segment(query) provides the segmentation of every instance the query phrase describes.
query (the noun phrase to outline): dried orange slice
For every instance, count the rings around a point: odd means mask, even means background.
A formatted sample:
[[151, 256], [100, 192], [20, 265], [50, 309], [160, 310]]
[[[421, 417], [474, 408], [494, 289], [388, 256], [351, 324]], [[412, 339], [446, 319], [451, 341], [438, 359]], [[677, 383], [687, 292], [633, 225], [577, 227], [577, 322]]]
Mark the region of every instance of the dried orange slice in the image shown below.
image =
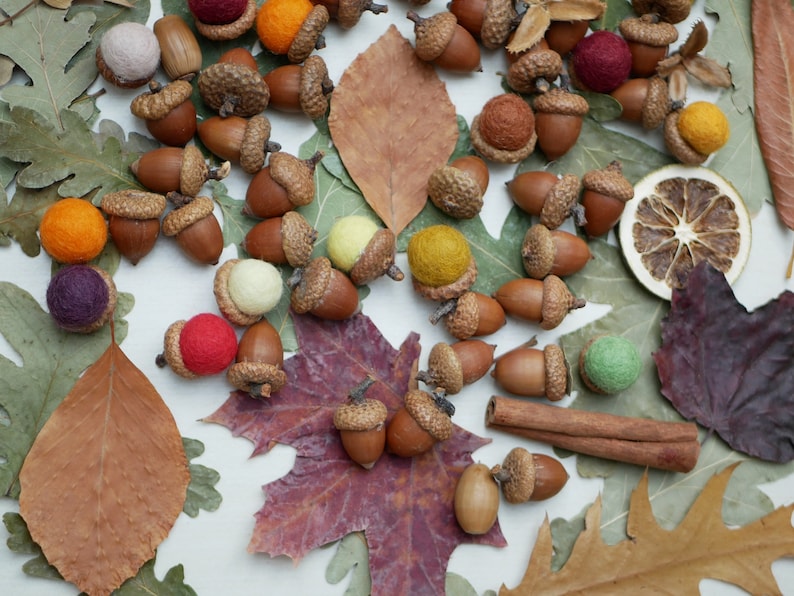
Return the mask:
[[729, 283], [733, 283], [739, 276], [749, 257], [751, 241], [751, 221], [746, 205], [731, 183], [712, 170], [703, 167], [674, 164], [654, 171], [637, 183], [633, 199], [627, 202], [619, 224], [619, 240], [625, 259], [638, 281], [659, 297], [670, 300], [673, 288], [683, 288], [690, 271], [704, 259], [724, 274]]

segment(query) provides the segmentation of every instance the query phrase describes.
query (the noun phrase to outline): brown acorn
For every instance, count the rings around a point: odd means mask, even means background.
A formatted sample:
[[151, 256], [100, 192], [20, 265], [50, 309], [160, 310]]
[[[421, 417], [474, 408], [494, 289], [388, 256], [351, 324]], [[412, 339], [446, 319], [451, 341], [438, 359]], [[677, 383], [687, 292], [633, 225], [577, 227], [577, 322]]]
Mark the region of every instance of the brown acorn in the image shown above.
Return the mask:
[[235, 361], [226, 372], [227, 379], [232, 386], [257, 398], [265, 398], [280, 390], [287, 383], [287, 377], [282, 368], [283, 364], [283, 347], [279, 333], [266, 319], [262, 319], [247, 328], [240, 339]]
[[585, 219], [584, 230], [590, 238], [605, 235], [619, 220], [627, 201], [631, 200], [634, 195], [633, 185], [623, 176], [621, 162], [616, 160], [611, 162], [604, 169], [587, 172], [582, 179], [584, 190], [582, 197], [582, 203]]
[[259, 67], [253, 55], [249, 49], [244, 47], [233, 47], [224, 52], [218, 57], [217, 62], [222, 63], [226, 62], [229, 63], [242, 64], [254, 70], [258, 70]]
[[302, 65], [296, 64], [289, 64], [277, 67], [266, 74], [264, 78], [270, 91], [270, 99], [269, 106], [273, 109], [288, 112], [302, 112], [313, 120], [324, 117], [328, 109], [330, 95], [334, 87], [333, 81], [330, 79], [325, 61], [319, 55], [310, 55]]
[[386, 228], [381, 228], [372, 236], [364, 249], [359, 255], [353, 266], [348, 273], [352, 282], [358, 286], [368, 284], [376, 279], [385, 275], [396, 281], [404, 280], [404, 274], [395, 262], [396, 238], [393, 232]]
[[660, 126], [672, 108], [673, 104], [667, 82], [659, 76], [654, 76], [647, 78], [640, 78], [628, 79], [610, 94], [621, 104], [622, 110], [620, 119], [630, 122], [640, 122], [645, 129], [654, 129]]
[[151, 150], [143, 154], [130, 165], [130, 170], [144, 187], [153, 192], [164, 194], [174, 191], [187, 196], [196, 196], [206, 181], [223, 179], [230, 173], [231, 167], [230, 162], [225, 162], [218, 167], [211, 167], [206, 163], [200, 150], [193, 144], [185, 147], [163, 147]]
[[666, 57], [669, 45], [678, 39], [678, 31], [673, 24], [661, 21], [658, 14], [645, 14], [639, 17], [624, 18], [619, 24], [619, 31], [628, 44], [632, 59], [632, 74], [636, 77], [648, 77], [656, 73], [657, 64]]
[[546, 171], [528, 171], [517, 175], [507, 183], [507, 189], [512, 199], [523, 211], [540, 218], [540, 223], [551, 229], [556, 229], [571, 215], [577, 216], [577, 207], [581, 186], [581, 182], [578, 177], [572, 174], [566, 174], [560, 177]]
[[192, 93], [192, 86], [186, 80], [176, 80], [164, 86], [153, 80], [149, 84], [149, 91], [134, 98], [131, 103], [130, 109], [135, 116], [145, 120], [147, 129], [155, 139], [166, 145], [173, 146], [183, 146], [191, 140], [195, 134], [197, 129], [196, 110], [190, 98]]
[[533, 454], [521, 447], [516, 447], [509, 452], [501, 465], [494, 466], [491, 471], [495, 479], [499, 482], [503, 495], [508, 502], [515, 504], [548, 499], [559, 493], [565, 485], [569, 477], [565, 469], [559, 461], [549, 456], [541, 454]]
[[468, 290], [459, 296], [443, 302], [430, 317], [430, 322], [435, 325], [443, 318], [447, 329], [456, 339], [466, 339], [472, 337], [489, 335], [501, 329], [506, 323], [505, 312], [499, 303], [493, 298], [482, 293]]
[[550, 274], [562, 277], [578, 272], [592, 259], [592, 254], [586, 241], [574, 234], [563, 230], [550, 230], [542, 224], [538, 223], [528, 228], [523, 241], [521, 251], [524, 268], [530, 278], [541, 279]]
[[590, 26], [590, 21], [585, 19], [579, 19], [570, 21], [564, 20], [552, 20], [544, 33], [544, 37], [550, 49], [556, 52], [561, 56], [566, 56], [587, 33]]
[[486, 103], [479, 114], [473, 118], [470, 129], [472, 146], [483, 158], [499, 163], [517, 163], [525, 159], [533, 152], [537, 139], [534, 121], [534, 113], [530, 105], [515, 93], [504, 93], [491, 98]]
[[366, 469], [371, 469], [375, 464], [385, 449], [387, 409], [383, 403], [377, 399], [365, 398], [365, 394], [375, 381], [372, 377], [368, 377], [348, 393], [348, 401], [338, 406], [333, 417], [334, 425], [339, 432], [342, 444], [345, 451], [352, 460]]
[[257, 5], [255, 0], [249, 0], [242, 14], [235, 20], [229, 23], [219, 24], [213, 24], [205, 23], [194, 17], [194, 23], [199, 34], [208, 39], [214, 41], [224, 41], [233, 40], [238, 38], [251, 29], [255, 21], [257, 12]]
[[548, 91], [551, 83], [559, 76], [562, 70], [562, 59], [558, 53], [550, 49], [538, 49], [533, 51], [525, 52], [510, 65], [506, 77], [506, 81], [509, 87], [518, 93], [527, 94]]
[[326, 257], [315, 257], [304, 267], [295, 269], [287, 284], [291, 289], [290, 303], [293, 310], [299, 314], [310, 313], [321, 318], [331, 320], [341, 320], [349, 318], [359, 311], [359, 302], [356, 288], [347, 276], [340, 271], [332, 267], [330, 260]]
[[538, 96], [533, 105], [535, 112], [535, 130], [537, 134], [537, 142], [541, 150], [549, 161], [555, 160], [565, 154], [575, 145], [581, 131], [583, 117], [589, 112], [589, 104], [583, 96], [569, 92], [560, 86]]
[[222, 117], [233, 115], [244, 117], [249, 117], [263, 112], [269, 103], [270, 94], [269, 89], [263, 78], [258, 71], [240, 63], [230, 62], [217, 62], [204, 69], [199, 75], [197, 83], [199, 92], [206, 105], [216, 111]]
[[168, 76], [173, 80], [184, 79], [190, 81], [201, 68], [202, 64], [202, 52], [197, 40], [191, 29], [182, 17], [171, 13], [160, 18], [153, 24], [153, 31], [158, 41], [161, 52], [161, 65]]
[[692, 0], [632, 0], [632, 6], [635, 12], [640, 15], [651, 13], [658, 15], [660, 19], [666, 22], [674, 24], [678, 23], [686, 19], [689, 15], [691, 10]]
[[171, 192], [166, 195], [168, 200], [178, 206], [166, 215], [162, 223], [162, 230], [164, 235], [174, 237], [184, 253], [198, 263], [214, 265], [218, 263], [224, 244], [222, 231], [219, 222], [213, 213], [214, 204], [211, 198], [204, 196], [190, 197], [177, 193]]
[[441, 12], [428, 17], [422, 17], [411, 9], [407, 14], [407, 18], [414, 22], [415, 44], [415, 50], [418, 57], [425, 62], [430, 62], [443, 69], [458, 72], [481, 71], [481, 57], [478, 43], [469, 32], [457, 23], [457, 19], [452, 12]]
[[496, 346], [477, 339], [467, 339], [449, 344], [441, 342], [434, 345], [428, 356], [428, 369], [417, 374], [416, 379], [431, 387], [443, 387], [447, 394], [455, 394], [460, 392], [464, 385], [468, 385], [483, 377], [488, 371], [493, 363], [493, 356]]
[[548, 330], [557, 327], [571, 310], [584, 307], [586, 303], [584, 299], [576, 298], [570, 291], [565, 283], [557, 275], [548, 275], [542, 280], [520, 278], [508, 281], [498, 288], [493, 296], [502, 306], [507, 314], [532, 322], [538, 323], [542, 329]]
[[282, 216], [269, 218], [254, 225], [249, 231], [243, 241], [242, 247], [251, 257], [260, 259], [275, 264], [288, 264], [293, 267], [304, 267], [310, 259], [317, 236], [317, 231], [306, 220], [302, 215], [295, 211], [289, 211]]
[[239, 164], [246, 173], [254, 174], [260, 171], [264, 166], [267, 154], [281, 150], [280, 144], [270, 141], [271, 125], [269, 120], [263, 113], [247, 119], [232, 115], [226, 117], [214, 116], [204, 119], [198, 126], [198, 134], [200, 139], [211, 152], [222, 159]]
[[430, 393], [420, 390], [409, 390], [404, 397], [404, 406], [397, 411], [388, 424], [386, 442], [390, 452], [401, 457], [413, 457], [426, 453], [438, 442], [451, 438], [453, 427], [451, 417], [454, 413], [455, 408], [446, 398], [443, 390]]
[[119, 252], [134, 265], [151, 251], [160, 232], [160, 218], [167, 205], [164, 195], [133, 189], [127, 189], [105, 194], [102, 198], [100, 207], [109, 217], [108, 227], [110, 235]]
[[320, 150], [310, 158], [304, 160], [282, 151], [271, 154], [268, 165], [255, 174], [251, 180], [247, 189], [243, 213], [252, 217], [265, 218], [281, 216], [297, 207], [309, 204], [313, 201], [315, 192], [314, 173], [316, 165], [324, 155]]
[[439, 209], [448, 215], [460, 219], [470, 219], [479, 213], [483, 205], [483, 196], [487, 189], [489, 178], [489, 174], [487, 166], [483, 160], [476, 156], [463, 156], [452, 161], [449, 165], [440, 167], [432, 172], [428, 180], [428, 195], [432, 203]]
[[359, 21], [363, 13], [368, 11], [377, 14], [388, 12], [388, 6], [375, 3], [370, 0], [312, 0], [313, 4], [325, 6], [328, 11], [330, 18], [336, 20], [343, 29], [349, 29], [355, 26]]
[[505, 353], [496, 359], [494, 368], [491, 374], [500, 388], [513, 394], [531, 397], [545, 397], [552, 401], [558, 401], [570, 392], [571, 378], [570, 370], [562, 350], [557, 344], [548, 344], [542, 350], [532, 347], [534, 340], [529, 345], [517, 348]]
[[512, 0], [452, 0], [448, 5], [448, 10], [455, 15], [459, 24], [464, 28], [487, 49], [495, 49], [504, 46], [514, 25], [517, 14]]

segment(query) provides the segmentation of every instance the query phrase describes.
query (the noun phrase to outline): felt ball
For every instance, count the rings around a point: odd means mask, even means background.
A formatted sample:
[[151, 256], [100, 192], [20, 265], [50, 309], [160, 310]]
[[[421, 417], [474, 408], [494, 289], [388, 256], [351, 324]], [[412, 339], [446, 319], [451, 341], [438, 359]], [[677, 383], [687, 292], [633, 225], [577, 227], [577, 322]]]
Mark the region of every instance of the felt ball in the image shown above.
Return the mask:
[[718, 106], [708, 101], [697, 101], [684, 107], [679, 113], [677, 124], [681, 137], [699, 153], [703, 155], [708, 155], [720, 149], [728, 141], [730, 134], [729, 122], [726, 116]]
[[159, 43], [152, 29], [140, 23], [132, 22], [124, 22], [113, 26], [103, 34], [99, 47], [102, 59], [107, 67], [112, 73], [116, 80], [107, 79], [115, 84], [139, 81], [148, 81], [154, 74], [160, 62], [160, 48]]
[[188, 7], [193, 16], [203, 23], [211, 25], [221, 25], [230, 23], [238, 19], [244, 12], [247, 6], [248, 0], [188, 0]]
[[638, 378], [642, 368], [641, 360], [636, 346], [628, 339], [618, 336], [602, 336], [588, 342], [583, 351], [583, 355], [580, 359], [580, 371], [590, 384], [602, 392], [608, 394], [617, 393], [631, 386]]
[[224, 371], [234, 359], [237, 351], [237, 339], [234, 329], [226, 320], [219, 316], [211, 313], [203, 313], [193, 317], [186, 322], [179, 336], [179, 348], [185, 367], [196, 375], [212, 375]]
[[367, 216], [353, 215], [337, 219], [329, 231], [327, 239], [327, 246], [328, 256], [336, 268], [346, 272], [351, 270], [373, 237], [379, 230], [378, 224]]
[[106, 245], [108, 235], [107, 224], [100, 210], [87, 200], [76, 198], [65, 198], [58, 201], [48, 208], [40, 222], [39, 233], [42, 247], [56, 261], [69, 264], [80, 264], [88, 262], [98, 256]]
[[46, 301], [50, 314], [58, 326], [68, 331], [77, 332], [92, 331], [96, 323], [104, 323], [111, 297], [111, 291], [105, 278], [95, 267], [84, 265], [72, 265], [60, 269], [52, 278], [46, 291]]
[[572, 62], [575, 78], [589, 90], [601, 93], [610, 93], [628, 78], [631, 70], [632, 59], [629, 47], [625, 39], [613, 32], [606, 30], [600, 30], [587, 35], [578, 42], [573, 51]]
[[248, 315], [260, 315], [270, 311], [278, 304], [283, 292], [283, 281], [277, 268], [270, 263], [257, 259], [243, 259], [234, 265], [229, 274], [227, 289], [230, 297], [239, 310]]
[[455, 282], [464, 274], [470, 265], [472, 256], [468, 242], [463, 234], [451, 226], [441, 224], [428, 227], [414, 234], [409, 241], [407, 252], [409, 266], [412, 274], [418, 282], [427, 286], [436, 287], [444, 286]]

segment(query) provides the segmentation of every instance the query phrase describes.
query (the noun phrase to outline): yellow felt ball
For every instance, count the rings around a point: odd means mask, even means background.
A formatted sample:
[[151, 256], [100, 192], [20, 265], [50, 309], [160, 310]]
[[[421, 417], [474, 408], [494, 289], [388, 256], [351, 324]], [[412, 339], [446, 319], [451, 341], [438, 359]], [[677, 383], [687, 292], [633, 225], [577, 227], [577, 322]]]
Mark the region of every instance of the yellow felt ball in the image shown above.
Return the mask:
[[438, 287], [450, 284], [458, 280], [467, 270], [471, 261], [471, 253], [469, 245], [464, 235], [456, 229], [446, 225], [434, 225], [415, 233], [411, 238], [407, 248], [407, 253], [410, 270], [415, 279], [425, 286]]
[[108, 235], [107, 224], [100, 210], [87, 200], [76, 198], [64, 198], [53, 204], [44, 214], [39, 226], [40, 241], [45, 251], [58, 262], [70, 264], [86, 263], [99, 255], [105, 246]]
[[367, 246], [372, 238], [379, 230], [378, 224], [369, 217], [358, 215], [352, 215], [337, 219], [329, 231], [327, 242], [328, 257], [335, 267], [345, 272], [349, 272], [354, 266], [362, 252]]
[[703, 101], [697, 101], [687, 106], [680, 111], [678, 119], [678, 129], [682, 137], [694, 150], [703, 155], [708, 155], [718, 150], [725, 145], [729, 137], [729, 124], [727, 118], [720, 108], [711, 102]]

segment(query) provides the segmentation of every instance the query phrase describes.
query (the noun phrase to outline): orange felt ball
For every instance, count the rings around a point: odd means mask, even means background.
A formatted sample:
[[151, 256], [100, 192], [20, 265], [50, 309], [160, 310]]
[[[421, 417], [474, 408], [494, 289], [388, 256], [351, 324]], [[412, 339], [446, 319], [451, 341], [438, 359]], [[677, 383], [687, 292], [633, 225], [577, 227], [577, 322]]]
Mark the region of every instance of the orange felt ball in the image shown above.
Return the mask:
[[70, 264], [81, 264], [90, 261], [100, 254], [106, 244], [108, 235], [107, 224], [100, 210], [87, 200], [76, 198], [63, 198], [47, 209], [39, 225], [39, 233], [42, 246], [47, 253], [58, 262]]

